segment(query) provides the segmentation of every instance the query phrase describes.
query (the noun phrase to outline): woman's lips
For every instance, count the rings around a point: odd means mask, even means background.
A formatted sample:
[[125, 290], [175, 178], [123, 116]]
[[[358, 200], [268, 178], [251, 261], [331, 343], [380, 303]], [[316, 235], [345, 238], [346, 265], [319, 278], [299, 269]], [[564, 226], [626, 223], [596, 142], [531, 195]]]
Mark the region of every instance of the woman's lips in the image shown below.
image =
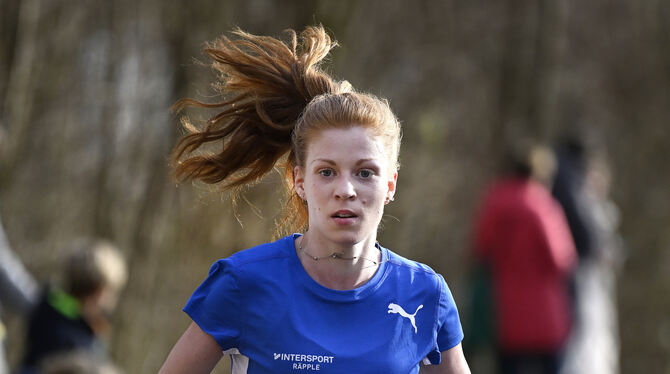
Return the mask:
[[354, 223], [355, 221], [358, 217], [353, 211], [349, 210], [339, 210], [332, 215], [331, 214], [332, 219], [338, 224], [343, 225], [348, 225]]

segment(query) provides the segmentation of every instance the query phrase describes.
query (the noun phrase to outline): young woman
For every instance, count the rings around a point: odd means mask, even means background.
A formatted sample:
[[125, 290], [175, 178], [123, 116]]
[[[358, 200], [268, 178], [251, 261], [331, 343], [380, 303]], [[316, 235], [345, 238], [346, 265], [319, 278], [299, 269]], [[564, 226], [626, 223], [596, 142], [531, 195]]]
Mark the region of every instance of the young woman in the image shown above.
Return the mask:
[[[308, 27], [298, 38], [293, 31], [288, 44], [274, 38], [256, 36], [237, 30], [235, 41], [224, 37], [204, 49], [213, 61], [212, 65], [221, 75], [216, 86], [229, 99], [214, 105], [186, 99], [177, 104], [221, 109], [202, 128], [185, 123], [190, 132], [176, 146], [174, 156], [177, 178], [199, 180], [234, 188], [255, 182], [277, 166], [284, 167], [288, 196], [281, 228], [293, 232], [305, 231], [234, 254], [213, 264], [208, 277], [192, 296], [184, 309], [194, 321], [176, 344], [159, 373], [209, 373], [224, 354], [232, 355], [232, 373], [301, 373], [318, 371], [328, 373], [470, 373], [460, 345], [463, 335], [454, 301], [443, 278], [428, 267], [406, 259], [377, 244], [376, 237], [384, 206], [393, 200], [397, 178], [400, 125], [385, 100], [355, 91], [349, 83], [335, 81], [317, 67], [335, 44], [321, 27]], [[205, 155], [194, 153], [208, 143], [218, 144], [220, 153]]]

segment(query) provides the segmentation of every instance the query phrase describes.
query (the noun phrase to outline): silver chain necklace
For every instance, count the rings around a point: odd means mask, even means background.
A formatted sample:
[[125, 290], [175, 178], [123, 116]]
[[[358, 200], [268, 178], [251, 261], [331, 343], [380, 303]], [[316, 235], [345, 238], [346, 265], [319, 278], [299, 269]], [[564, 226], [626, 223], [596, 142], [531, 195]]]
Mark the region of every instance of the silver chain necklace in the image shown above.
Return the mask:
[[344, 253], [340, 252], [333, 252], [328, 255], [319, 257], [311, 254], [303, 249], [302, 245], [304, 240], [304, 235], [298, 247], [298, 250], [306, 255], [313, 260], [316, 261], [327, 259], [352, 260], [351, 261], [358, 259], [362, 259], [370, 262], [376, 265], [378, 265], [386, 261], [378, 261], [374, 260], [361, 256], [344, 257]]

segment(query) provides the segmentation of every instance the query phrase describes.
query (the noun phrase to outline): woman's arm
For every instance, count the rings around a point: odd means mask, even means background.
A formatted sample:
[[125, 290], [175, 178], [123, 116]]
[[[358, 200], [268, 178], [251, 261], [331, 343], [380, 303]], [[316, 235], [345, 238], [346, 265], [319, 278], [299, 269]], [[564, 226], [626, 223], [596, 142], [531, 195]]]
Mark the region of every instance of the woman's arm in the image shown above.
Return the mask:
[[464, 356], [461, 344], [458, 345], [448, 350], [441, 353], [441, 363], [438, 365], [421, 365], [420, 372], [422, 374], [470, 374], [470, 370]]
[[195, 322], [191, 324], [172, 349], [165, 362], [159, 372], [159, 374], [203, 374], [210, 373], [214, 368], [223, 355], [221, 348], [215, 340], [201, 329]]

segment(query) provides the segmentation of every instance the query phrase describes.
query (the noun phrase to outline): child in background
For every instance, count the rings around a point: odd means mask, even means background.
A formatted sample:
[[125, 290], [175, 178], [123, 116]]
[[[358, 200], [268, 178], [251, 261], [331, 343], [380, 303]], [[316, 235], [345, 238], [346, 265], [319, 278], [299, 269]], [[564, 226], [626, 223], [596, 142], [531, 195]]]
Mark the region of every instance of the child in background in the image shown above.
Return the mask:
[[37, 369], [45, 360], [53, 355], [76, 351], [85, 352], [102, 360], [106, 360], [106, 353], [100, 338], [109, 331], [108, 317], [115, 308], [119, 293], [126, 281], [127, 275], [126, 264], [119, 250], [110, 243], [99, 241], [87, 241], [78, 243], [66, 262], [63, 274], [62, 287], [47, 287], [29, 322], [26, 353], [23, 363], [23, 374], [38, 373]]

